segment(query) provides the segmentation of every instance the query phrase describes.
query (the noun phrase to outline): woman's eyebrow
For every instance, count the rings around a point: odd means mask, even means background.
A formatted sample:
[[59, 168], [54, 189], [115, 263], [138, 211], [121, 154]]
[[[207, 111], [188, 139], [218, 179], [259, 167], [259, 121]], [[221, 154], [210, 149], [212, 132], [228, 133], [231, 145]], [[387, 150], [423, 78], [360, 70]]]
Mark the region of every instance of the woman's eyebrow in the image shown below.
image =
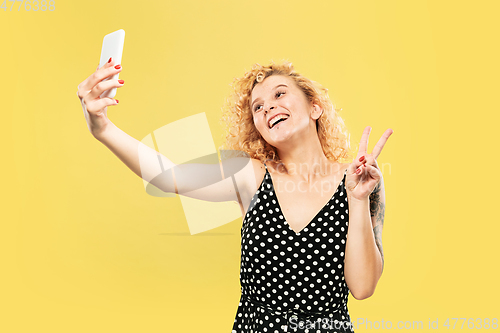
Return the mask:
[[261, 99], [259, 98], [255, 99], [251, 104], [251, 109], [252, 109], [255, 102]]
[[[285, 87], [289, 87], [285, 84], [280, 84], [276, 86], [272, 89], [275, 90], [279, 87], [283, 86]], [[260, 98], [256, 98], [251, 104], [251, 108], [253, 108], [254, 103], [259, 100], [260, 100]]]
[[272, 89], [275, 90], [277, 88], [282, 86], [287, 87], [287, 85], [285, 84], [280, 84], [276, 86]]

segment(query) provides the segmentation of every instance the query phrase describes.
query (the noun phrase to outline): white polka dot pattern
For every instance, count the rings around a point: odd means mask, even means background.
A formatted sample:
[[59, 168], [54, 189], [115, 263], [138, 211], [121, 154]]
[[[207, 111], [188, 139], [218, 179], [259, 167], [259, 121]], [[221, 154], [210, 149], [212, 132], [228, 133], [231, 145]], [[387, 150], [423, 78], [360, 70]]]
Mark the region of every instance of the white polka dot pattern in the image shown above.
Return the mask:
[[[241, 232], [241, 258], [240, 281], [242, 294], [233, 327], [232, 333], [297, 332], [354, 332], [350, 326], [333, 325], [333, 321], [350, 322], [347, 304], [349, 291], [344, 278], [344, 255], [348, 224], [348, 203], [344, 183], [346, 174], [330, 200], [317, 214], [304, 229], [296, 234], [289, 226], [284, 217], [275, 194], [271, 176], [266, 166], [266, 173], [260, 186], [253, 198], [243, 221]], [[324, 322], [328, 319], [328, 325], [317, 325], [301, 328], [297, 325], [291, 325], [291, 318], [295, 318], [295, 323], [320, 321]]]

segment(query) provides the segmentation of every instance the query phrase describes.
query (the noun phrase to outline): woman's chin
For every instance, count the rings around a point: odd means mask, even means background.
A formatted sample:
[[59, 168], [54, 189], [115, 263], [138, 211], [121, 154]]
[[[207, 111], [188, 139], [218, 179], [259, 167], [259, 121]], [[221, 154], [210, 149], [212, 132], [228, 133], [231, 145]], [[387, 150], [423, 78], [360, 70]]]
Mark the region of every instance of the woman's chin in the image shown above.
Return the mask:
[[280, 146], [286, 145], [290, 140], [292, 136], [289, 132], [290, 131], [277, 129], [275, 132], [270, 132], [268, 143], [277, 148]]

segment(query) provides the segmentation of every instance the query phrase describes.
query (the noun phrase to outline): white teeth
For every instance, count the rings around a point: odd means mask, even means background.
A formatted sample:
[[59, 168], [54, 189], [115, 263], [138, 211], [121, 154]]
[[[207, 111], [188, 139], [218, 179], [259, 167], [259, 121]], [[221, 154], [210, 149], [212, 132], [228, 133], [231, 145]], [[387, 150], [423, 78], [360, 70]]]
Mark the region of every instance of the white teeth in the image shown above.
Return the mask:
[[275, 116], [269, 120], [268, 124], [270, 129], [271, 128], [272, 128], [276, 122], [280, 120], [281, 119], [287, 119], [289, 117], [288, 115], [280, 114], [276, 116]]

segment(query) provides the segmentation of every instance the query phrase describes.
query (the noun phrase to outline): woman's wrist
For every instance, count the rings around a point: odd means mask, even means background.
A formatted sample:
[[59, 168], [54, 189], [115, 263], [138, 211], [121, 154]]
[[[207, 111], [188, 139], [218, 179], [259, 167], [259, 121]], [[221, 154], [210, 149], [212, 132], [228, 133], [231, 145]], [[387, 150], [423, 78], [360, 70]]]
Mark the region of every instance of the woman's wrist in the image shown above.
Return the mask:
[[116, 128], [116, 126], [110, 121], [98, 131], [91, 132], [95, 139], [96, 139], [102, 143], [106, 143], [104, 142], [113, 134], [111, 134]]
[[347, 195], [349, 204], [360, 205], [362, 206], [363, 205], [369, 204], [369, 196], [360, 199], [353, 196], [349, 193], [347, 191]]

